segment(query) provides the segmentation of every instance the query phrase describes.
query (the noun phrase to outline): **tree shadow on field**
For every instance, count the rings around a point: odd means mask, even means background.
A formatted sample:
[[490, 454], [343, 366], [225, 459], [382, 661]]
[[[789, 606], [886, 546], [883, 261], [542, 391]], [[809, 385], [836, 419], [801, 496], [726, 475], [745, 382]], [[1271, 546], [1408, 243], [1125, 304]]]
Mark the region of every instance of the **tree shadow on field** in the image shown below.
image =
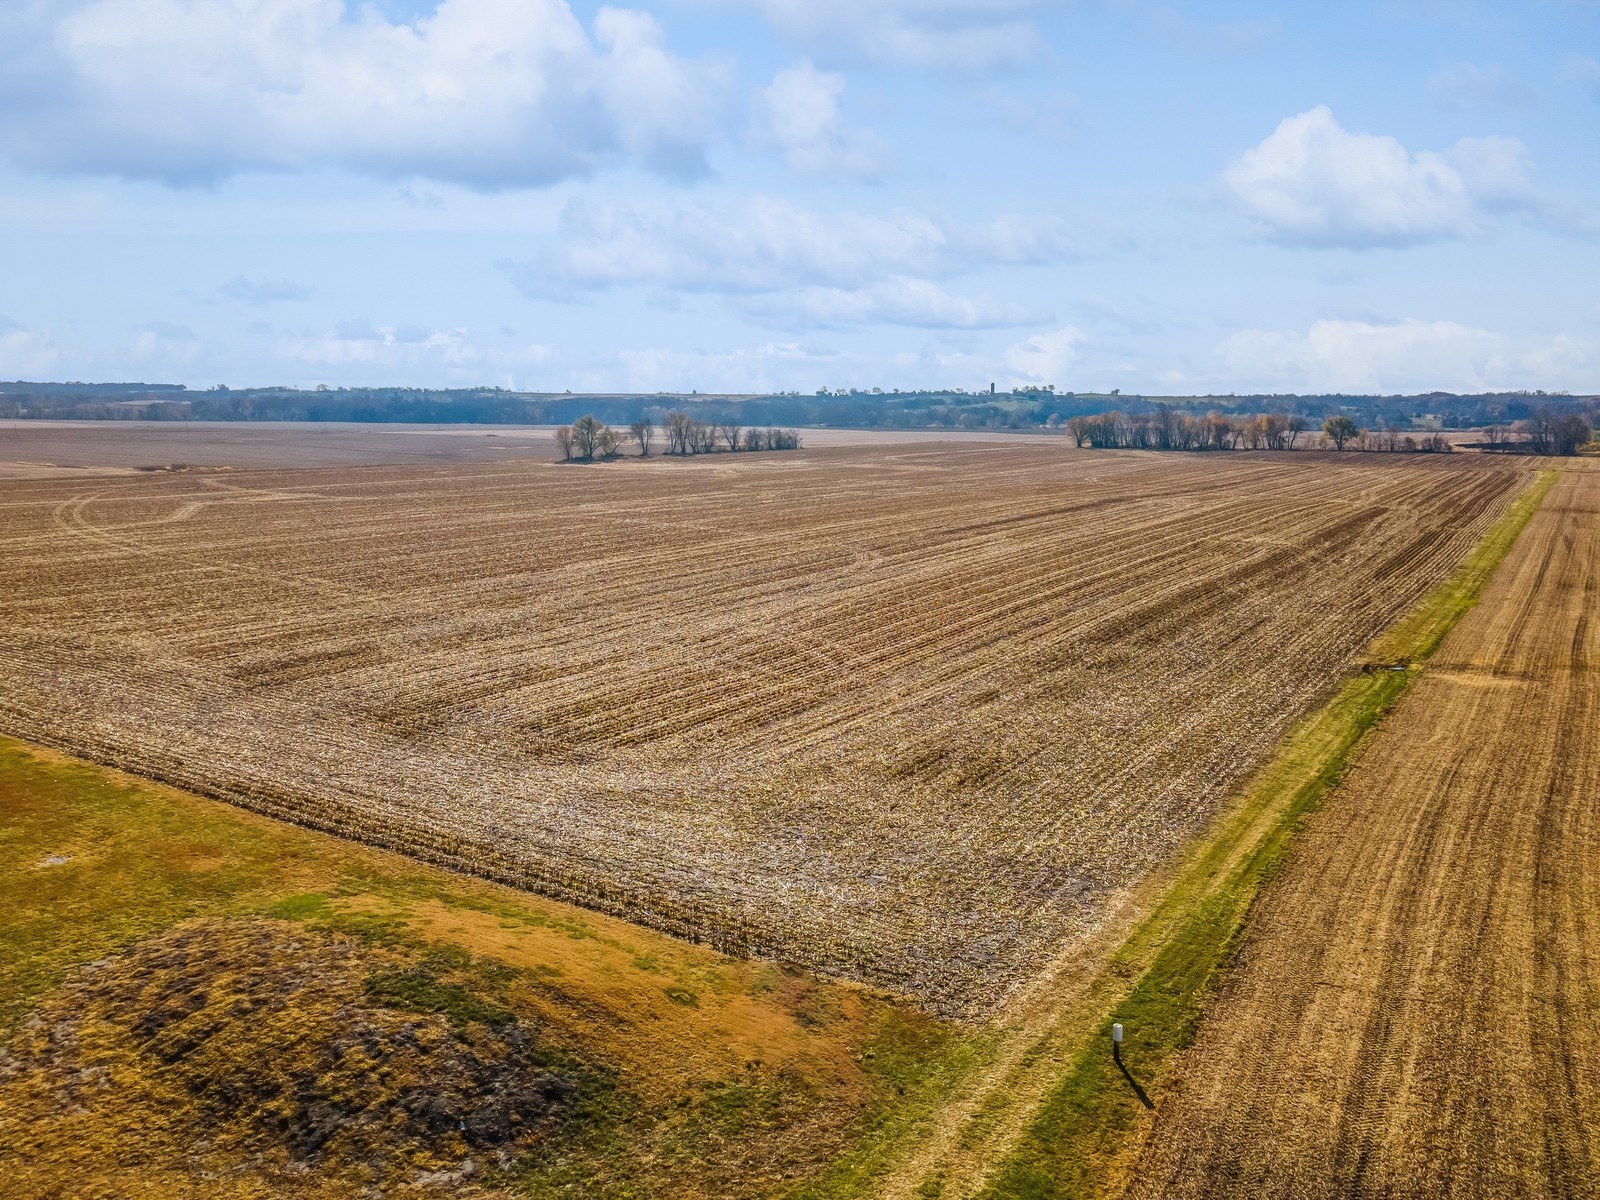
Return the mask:
[[1113, 1045], [1113, 1060], [1124, 1078], [1133, 1091], [1144, 1108], [1153, 1109], [1153, 1103], [1143, 1088], [1131, 1074], [1121, 1057], [1120, 1049]]

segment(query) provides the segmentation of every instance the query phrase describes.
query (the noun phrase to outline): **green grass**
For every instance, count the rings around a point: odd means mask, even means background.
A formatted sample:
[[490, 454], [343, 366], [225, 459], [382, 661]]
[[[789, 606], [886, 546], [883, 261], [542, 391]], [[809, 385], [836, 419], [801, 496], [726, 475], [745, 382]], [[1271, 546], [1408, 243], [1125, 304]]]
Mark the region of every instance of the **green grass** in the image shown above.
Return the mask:
[[960, 1035], [926, 1021], [897, 1016], [886, 1021], [871, 1045], [867, 1067], [879, 1084], [880, 1101], [858, 1126], [852, 1149], [821, 1174], [786, 1193], [786, 1200], [848, 1200], [875, 1195], [877, 1184], [909, 1146], [913, 1147], [957, 1088], [991, 1058], [999, 1039], [993, 1030], [979, 1030]]
[[[1209, 991], [1237, 942], [1252, 903], [1283, 861], [1297, 825], [1336, 787], [1360, 741], [1398, 699], [1452, 627], [1477, 602], [1483, 587], [1554, 485], [1557, 473], [1546, 471], [1518, 499], [1451, 576], [1373, 645], [1375, 660], [1409, 664], [1405, 670], [1378, 670], [1353, 677], [1328, 704], [1290, 733], [1282, 753], [1252, 783], [1242, 804], [1194, 851], [1161, 905], [1116, 955], [1110, 969], [1144, 966], [1132, 987], [1108, 1015], [1033, 1118], [1021, 1143], [998, 1169], [984, 1193], [985, 1200], [1058, 1200], [1109, 1195], [1119, 1186], [1151, 1122], [1147, 1098], [1166, 1077], [1175, 1054], [1193, 1041]], [[1110, 1055], [1110, 1024], [1124, 1024], [1123, 1073]], [[1257, 839], [1241, 858], [1237, 851]]]

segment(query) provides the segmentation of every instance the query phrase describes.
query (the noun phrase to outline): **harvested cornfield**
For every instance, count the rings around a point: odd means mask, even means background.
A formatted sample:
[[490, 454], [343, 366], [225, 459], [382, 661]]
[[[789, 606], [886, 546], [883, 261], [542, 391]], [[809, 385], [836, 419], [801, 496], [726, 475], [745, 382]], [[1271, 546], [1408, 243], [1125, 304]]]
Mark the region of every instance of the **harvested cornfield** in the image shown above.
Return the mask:
[[1566, 471], [1472, 612], [1457, 627], [1341, 785], [1299, 836], [1285, 872], [1260, 899], [1239, 955], [1157, 1120], [1131, 1195], [1174, 1200], [1202, 1197], [1453, 1197], [1487, 1200], [1600, 1195], [1600, 970], [1595, 931], [1600, 922], [1600, 623], [1600, 471]]
[[1173, 851], [1292, 724], [1350, 669], [1371, 637], [1450, 571], [1528, 477], [1523, 469], [1473, 456], [1395, 462], [1355, 455], [1096, 456], [1038, 442], [831, 449], [797, 455], [578, 467], [525, 463], [29, 481], [0, 485], [0, 726], [13, 733], [278, 815], [574, 900], [673, 932], [906, 991], [946, 1014], [984, 1011], [1104, 910], [1105, 899]]

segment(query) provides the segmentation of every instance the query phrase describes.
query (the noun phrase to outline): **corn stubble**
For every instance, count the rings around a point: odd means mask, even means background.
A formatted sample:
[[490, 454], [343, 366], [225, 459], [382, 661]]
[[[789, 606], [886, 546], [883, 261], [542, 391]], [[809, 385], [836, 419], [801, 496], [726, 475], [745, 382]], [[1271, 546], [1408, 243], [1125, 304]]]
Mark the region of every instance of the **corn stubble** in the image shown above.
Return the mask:
[[1110, 895], [1171, 853], [1356, 660], [1371, 637], [1444, 576], [1504, 509], [1526, 473], [1474, 457], [1403, 463], [1352, 456], [1152, 456], [1081, 453], [1046, 444], [813, 451], [798, 459], [615, 464], [582, 470], [534, 463], [315, 470], [0, 484], [0, 725], [8, 731], [256, 809], [583, 903], [739, 953], [777, 957], [910, 993], [938, 1012], [972, 1015], [994, 1008], [1042, 959], [1094, 924]]

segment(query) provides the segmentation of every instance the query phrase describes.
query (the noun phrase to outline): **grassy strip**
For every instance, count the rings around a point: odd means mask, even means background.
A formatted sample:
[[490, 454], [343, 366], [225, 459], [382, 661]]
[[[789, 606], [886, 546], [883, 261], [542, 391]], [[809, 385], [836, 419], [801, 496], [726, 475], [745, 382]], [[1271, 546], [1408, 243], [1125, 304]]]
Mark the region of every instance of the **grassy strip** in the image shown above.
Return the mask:
[[875, 1194], [882, 1179], [905, 1152], [924, 1138], [940, 1109], [968, 1079], [990, 1061], [998, 1045], [998, 1035], [991, 1028], [966, 1037], [949, 1037], [933, 1053], [918, 1045], [915, 1053], [883, 1053], [888, 1039], [880, 1039], [878, 1071], [897, 1085], [896, 1103], [877, 1106], [859, 1126], [852, 1149], [816, 1177], [783, 1194], [784, 1200], [858, 1200]]
[[[1145, 967], [1132, 988], [1110, 1012], [1031, 1122], [1024, 1138], [998, 1170], [983, 1193], [985, 1200], [1034, 1200], [1104, 1196], [1119, 1190], [1153, 1119], [1147, 1091], [1165, 1078], [1175, 1053], [1192, 1043], [1210, 986], [1236, 945], [1252, 902], [1283, 861], [1294, 830], [1337, 784], [1361, 739], [1399, 697], [1448, 632], [1477, 601], [1483, 587], [1552, 488], [1558, 473], [1547, 470], [1521, 495], [1453, 574], [1372, 646], [1375, 661], [1407, 664], [1407, 670], [1378, 670], [1352, 678], [1330, 702], [1290, 733], [1283, 752], [1252, 782], [1243, 802], [1181, 869], [1173, 889], [1113, 960], [1110, 970]], [[1125, 1025], [1124, 1072], [1109, 1054], [1109, 1030], [1114, 1020]], [[1236, 853], [1253, 835], [1257, 840], [1246, 855]]]

